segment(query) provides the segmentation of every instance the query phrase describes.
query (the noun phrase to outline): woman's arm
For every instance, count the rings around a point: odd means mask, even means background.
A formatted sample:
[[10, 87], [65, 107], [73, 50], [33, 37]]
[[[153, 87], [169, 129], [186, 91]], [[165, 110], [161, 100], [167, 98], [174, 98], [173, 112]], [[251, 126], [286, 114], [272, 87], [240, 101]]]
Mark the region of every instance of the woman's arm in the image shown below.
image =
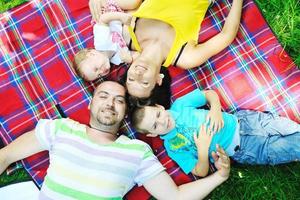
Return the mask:
[[[108, 1], [106, 0], [89, 0], [89, 6], [93, 21], [99, 22], [102, 11], [102, 9], [106, 3]], [[116, 4], [122, 9], [127, 11], [128, 10], [133, 10], [139, 7], [142, 1], [143, 0], [125, 0], [127, 1], [121, 0], [115, 0]]]
[[127, 13], [119, 12], [110, 12], [102, 14], [100, 18], [100, 22], [104, 23], [105, 24], [109, 24], [109, 22], [116, 20], [120, 21], [121, 23], [126, 25], [130, 25], [132, 17], [132, 15]]
[[243, 2], [243, 0], [233, 0], [232, 6], [221, 32], [216, 35], [205, 42], [200, 44], [194, 43], [188, 43], [184, 49], [177, 63], [178, 67], [185, 69], [193, 68], [198, 66], [205, 62], [206, 60], [215, 55], [232, 43], [236, 36], [237, 32], [239, 28], [240, 21]]

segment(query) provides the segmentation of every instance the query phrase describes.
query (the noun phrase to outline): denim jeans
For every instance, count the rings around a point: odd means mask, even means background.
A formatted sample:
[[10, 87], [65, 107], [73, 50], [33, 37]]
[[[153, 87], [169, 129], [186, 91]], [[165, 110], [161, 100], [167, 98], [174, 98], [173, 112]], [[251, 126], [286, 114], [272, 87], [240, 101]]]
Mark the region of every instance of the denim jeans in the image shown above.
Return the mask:
[[272, 165], [300, 160], [300, 125], [289, 119], [270, 113], [265, 113], [256, 111], [242, 110], [235, 114], [239, 120], [240, 130], [240, 147], [231, 158], [240, 163], [255, 164], [270, 164]]

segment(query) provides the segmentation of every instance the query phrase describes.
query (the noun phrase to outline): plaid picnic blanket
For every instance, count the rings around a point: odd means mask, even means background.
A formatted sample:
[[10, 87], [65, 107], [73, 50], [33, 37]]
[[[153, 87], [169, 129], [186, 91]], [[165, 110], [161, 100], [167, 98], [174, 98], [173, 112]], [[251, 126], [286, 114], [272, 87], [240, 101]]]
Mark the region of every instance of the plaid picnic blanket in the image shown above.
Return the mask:
[[[73, 55], [81, 48], [93, 46], [93, 39], [91, 22], [91, 17], [88, 6], [88, 0], [33, 0], [0, 15], [0, 131], [3, 142], [7, 144], [25, 132], [34, 128], [38, 120], [42, 118], [61, 118], [60, 109], [69, 117], [82, 123], [89, 123], [89, 114], [87, 107], [91, 96], [90, 93], [98, 82], [86, 83], [76, 76], [71, 66]], [[300, 123], [300, 72], [278, 42], [253, 0], [245, 0], [241, 25], [237, 37], [230, 46], [198, 68], [184, 71], [175, 67], [169, 68], [172, 78], [172, 101], [198, 87], [202, 89], [210, 88], [216, 90], [220, 97], [224, 110], [231, 112], [242, 109], [268, 110], [290, 118]], [[138, 137], [148, 142], [152, 147], [155, 153], [177, 184], [188, 182], [194, 180], [193, 176], [184, 174], [167, 155], [159, 138], [149, 139], [136, 134], [127, 120], [121, 128], [131, 137]], [[231, 1], [225, 0], [218, 0], [209, 10], [203, 22], [199, 38], [201, 43], [219, 32], [230, 9]], [[36, 183], [41, 187], [48, 165], [48, 155], [46, 151], [22, 160], [25, 167]], [[149, 199], [149, 194], [141, 187], [133, 189], [127, 196], [128, 199]], [[112, 77], [116, 78], [126, 68], [122, 66], [113, 68]]]

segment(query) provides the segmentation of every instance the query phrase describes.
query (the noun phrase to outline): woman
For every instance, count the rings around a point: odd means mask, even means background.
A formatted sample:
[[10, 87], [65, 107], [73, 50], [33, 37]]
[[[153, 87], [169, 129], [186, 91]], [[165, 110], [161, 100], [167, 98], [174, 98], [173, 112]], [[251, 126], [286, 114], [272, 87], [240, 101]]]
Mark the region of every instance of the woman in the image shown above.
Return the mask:
[[[225, 48], [232, 42], [235, 37], [239, 27], [243, 0], [233, 0], [232, 6], [221, 32], [205, 42], [200, 44], [197, 43], [200, 26], [210, 2], [207, 0], [189, 0], [185, 1], [179, 0], [146, 0], [141, 3], [141, 0], [133, 0], [125, 1], [117, 0], [117, 4], [125, 10], [131, 10], [139, 7], [132, 15], [136, 18], [134, 27], [134, 31], [130, 30], [132, 41], [132, 49], [140, 51], [140, 55], [134, 60], [128, 70], [127, 75], [126, 86], [130, 95], [144, 99], [150, 97], [153, 89], [157, 85], [161, 85], [163, 78], [159, 73], [162, 66], [166, 67], [174, 65], [184, 69], [190, 69], [199, 66], [212, 56], [216, 54]], [[93, 18], [97, 21], [100, 17], [101, 6], [105, 4], [105, 0], [90, 0], [90, 7]]]

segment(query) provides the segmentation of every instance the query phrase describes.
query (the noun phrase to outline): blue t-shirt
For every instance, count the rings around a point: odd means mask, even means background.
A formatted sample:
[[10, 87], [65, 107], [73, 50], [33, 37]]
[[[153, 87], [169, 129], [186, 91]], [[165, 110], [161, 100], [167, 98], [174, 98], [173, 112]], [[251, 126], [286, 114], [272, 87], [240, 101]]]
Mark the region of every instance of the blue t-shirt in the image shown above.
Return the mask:
[[[206, 105], [207, 102], [204, 93], [198, 89], [197, 89], [177, 99], [172, 105], [169, 111], [175, 121], [175, 128], [167, 134], [161, 137], [164, 141], [164, 145], [166, 149], [168, 154], [183, 170], [186, 174], [191, 172], [197, 163], [198, 159], [197, 149], [193, 138], [193, 134], [198, 132], [201, 125], [206, 122], [206, 116], [209, 111], [202, 109], [197, 109], [200, 107]], [[237, 119], [234, 115], [227, 113], [223, 112], [224, 126], [222, 129], [213, 136], [209, 150], [209, 156], [212, 161], [211, 155], [212, 151], [216, 151], [216, 144], [219, 144], [222, 148], [226, 149], [231, 143], [236, 129], [237, 123]]]

